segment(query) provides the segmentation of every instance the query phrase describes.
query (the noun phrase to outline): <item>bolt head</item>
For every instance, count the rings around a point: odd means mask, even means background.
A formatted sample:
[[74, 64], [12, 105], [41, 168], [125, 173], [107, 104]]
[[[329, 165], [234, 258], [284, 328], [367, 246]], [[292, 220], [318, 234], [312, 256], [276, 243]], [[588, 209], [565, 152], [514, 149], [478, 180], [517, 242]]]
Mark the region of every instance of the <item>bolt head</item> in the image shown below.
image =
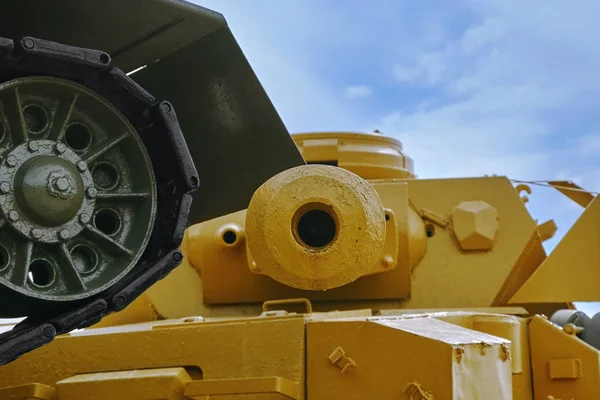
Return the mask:
[[19, 220], [19, 214], [17, 211], [13, 210], [8, 213], [8, 217], [10, 221], [15, 222]]
[[92, 187], [87, 189], [86, 193], [87, 197], [92, 199], [96, 197], [97, 193], [96, 189]]
[[38, 150], [39, 148], [39, 144], [37, 142], [33, 141], [31, 142], [29, 142], [28, 147], [29, 151], [34, 152]]
[[65, 240], [69, 238], [69, 231], [65, 230], [67, 229], [63, 229], [59, 231], [58, 235], [61, 240]]
[[64, 177], [59, 177], [54, 183], [55, 185], [57, 190], [62, 191], [66, 191], [70, 186], [68, 179]]
[[81, 222], [83, 224], [87, 224], [90, 220], [90, 216], [87, 214], [84, 213], [79, 216], [80, 223]]
[[31, 231], [31, 236], [36, 239], [37, 239], [41, 238], [42, 234], [42, 232], [41, 230], [37, 228], [33, 228]]
[[59, 154], [63, 153], [66, 149], [66, 145], [62, 143], [57, 143], [55, 146], [55, 151]]
[[10, 191], [10, 185], [6, 182], [4, 182], [0, 184], [0, 191], [5, 194], [9, 193]]
[[83, 171], [87, 170], [87, 165], [84, 161], [80, 161], [77, 163], [77, 167], [80, 172], [85, 172]]
[[18, 162], [17, 158], [13, 155], [9, 155], [6, 160], [6, 162], [9, 167], [13, 167], [16, 166], [17, 162]]

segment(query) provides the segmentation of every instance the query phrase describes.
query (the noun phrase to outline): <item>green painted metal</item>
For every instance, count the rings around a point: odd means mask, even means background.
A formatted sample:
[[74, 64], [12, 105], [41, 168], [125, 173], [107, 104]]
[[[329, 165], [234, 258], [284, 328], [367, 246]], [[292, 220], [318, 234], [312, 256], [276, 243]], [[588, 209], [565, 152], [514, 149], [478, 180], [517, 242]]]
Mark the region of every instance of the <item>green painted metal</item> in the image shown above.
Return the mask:
[[48, 77], [25, 77], [0, 84], [0, 209], [3, 217], [0, 221], [0, 281], [14, 290], [32, 298], [60, 301], [72, 301], [102, 291], [121, 278], [136, 264], [147, 244], [156, 214], [156, 186], [152, 165], [144, 146], [131, 124], [115, 107], [89, 89], [70, 81]]

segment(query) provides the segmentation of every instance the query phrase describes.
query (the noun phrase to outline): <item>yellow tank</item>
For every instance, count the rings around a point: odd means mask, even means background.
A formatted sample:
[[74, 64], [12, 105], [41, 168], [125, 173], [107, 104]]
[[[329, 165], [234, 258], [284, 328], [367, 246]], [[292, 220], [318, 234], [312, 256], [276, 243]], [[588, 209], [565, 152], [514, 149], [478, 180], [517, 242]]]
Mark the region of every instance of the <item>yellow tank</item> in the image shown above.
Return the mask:
[[246, 209], [188, 227], [181, 247], [183, 263], [121, 312], [109, 316], [91, 328], [68, 333], [0, 368], [0, 399], [78, 400], [267, 399], [325, 400], [336, 399], [417, 399], [556, 400], [600, 398], [600, 316], [591, 318], [573, 308], [574, 301], [599, 301], [600, 253], [594, 250], [600, 238], [600, 200], [569, 182], [548, 182], [586, 209], [549, 256], [541, 245], [557, 231], [553, 220], [538, 224], [525, 207], [531, 187], [500, 176], [447, 179], [417, 179], [412, 161], [398, 140], [376, 133], [323, 132], [293, 135], [296, 144], [308, 165], [291, 168], [273, 176], [257, 189]]
[[[380, 133], [316, 132], [290, 136], [221, 15], [183, 0], [145, 0], [142, 12], [138, 1], [52, 1], [18, 0], [0, 5], [5, 20], [0, 26], [0, 256], [0, 317], [27, 317], [0, 321], [0, 400], [334, 400], [566, 400], [600, 399], [600, 314], [591, 318], [573, 307], [574, 302], [600, 301], [600, 199], [570, 182], [547, 182], [585, 210], [549, 255], [542, 244], [557, 232], [553, 221], [538, 223], [525, 207], [533, 187], [500, 176], [418, 180], [418, 171], [398, 140]], [[113, 210], [112, 224], [99, 224], [101, 210]]]

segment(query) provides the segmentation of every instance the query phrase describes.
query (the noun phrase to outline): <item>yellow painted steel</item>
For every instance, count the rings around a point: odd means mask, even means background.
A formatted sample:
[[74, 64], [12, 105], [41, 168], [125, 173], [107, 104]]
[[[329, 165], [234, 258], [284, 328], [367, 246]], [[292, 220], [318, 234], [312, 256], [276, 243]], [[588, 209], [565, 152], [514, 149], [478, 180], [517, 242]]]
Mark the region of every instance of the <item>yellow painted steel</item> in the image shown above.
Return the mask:
[[307, 163], [334, 165], [354, 173], [365, 179], [415, 178], [413, 159], [403, 153], [403, 146], [401, 142], [394, 138], [382, 135], [379, 131], [372, 133], [340, 132], [322, 132], [300, 133], [293, 135], [296, 143]]
[[[388, 270], [381, 269], [379, 273], [361, 277], [354, 282], [331, 290], [317, 291], [302, 290], [255, 273], [252, 258], [241, 241], [248, 241], [250, 235], [245, 228], [246, 223], [253, 220], [244, 211], [218, 218], [190, 228], [188, 232], [187, 262], [202, 276], [203, 306], [210, 305], [211, 309], [197, 309], [196, 313], [203, 315], [220, 315], [220, 307], [230, 304], [243, 304], [247, 313], [258, 312], [259, 308], [251, 304], [286, 297], [305, 297], [318, 302], [317, 310], [336, 309], [348, 309], [365, 306], [376, 309], [453, 307], [481, 307], [506, 305], [525, 277], [533, 273], [545, 258], [538, 226], [526, 209], [518, 193], [504, 176], [490, 178], [406, 180], [370, 180], [382, 203], [381, 207], [393, 220], [386, 223], [386, 242], [380, 260], [391, 260]], [[242, 236], [238, 246], [226, 246], [221, 235], [228, 227], [234, 227]], [[346, 262], [346, 268], [355, 268], [363, 261], [361, 257], [358, 261]], [[274, 225], [284, 231], [289, 232], [290, 223]], [[348, 260], [344, 254], [339, 253], [336, 260]], [[282, 234], [272, 236], [281, 241], [286, 236]], [[438, 190], [445, 196], [430, 196]], [[270, 248], [281, 251], [274, 241]], [[287, 211], [289, 221], [295, 211]], [[292, 210], [300, 209], [300, 204]]]
[[542, 399], [600, 399], [600, 358], [597, 350], [585, 343], [573, 334], [559, 328], [540, 316], [535, 316], [529, 324], [530, 335], [533, 381], [537, 398]]
[[[318, 165], [293, 168], [283, 172], [270, 179], [256, 191], [248, 208], [245, 227], [247, 234], [247, 253], [252, 259], [250, 267], [253, 272], [266, 275], [287, 286], [307, 290], [327, 290], [348, 284], [363, 276], [376, 272], [385, 241], [385, 216], [381, 201], [374, 187], [354, 174], [339, 168]], [[232, 238], [240, 233], [224, 230], [223, 241], [227, 245], [228, 235]]]
[[350, 399], [411, 400], [469, 399], [510, 400], [600, 399], [600, 352], [582, 339], [585, 328], [574, 323], [558, 326], [546, 318], [577, 300], [600, 300], [600, 257], [595, 245], [600, 239], [600, 200], [569, 183], [550, 182], [586, 210], [549, 256], [541, 245], [557, 231], [553, 220], [539, 224], [524, 206], [534, 191], [524, 183], [516, 185], [504, 176], [444, 179], [415, 179], [412, 160], [404, 154], [400, 142], [379, 134], [321, 133], [294, 136], [309, 165], [282, 172], [264, 184], [255, 194], [248, 209], [188, 227], [181, 248], [185, 256], [181, 266], [148, 290], [126, 309], [101, 321], [92, 329], [71, 333], [0, 368], [0, 399], [75, 400], [187, 400], [286, 399], [309, 400]]
[[516, 303], [525, 302], [532, 303], [570, 301], [600, 301], [600, 251], [598, 245], [600, 241], [600, 198], [595, 197], [586, 208], [581, 216], [566, 234], [551, 254], [531, 277], [519, 290], [511, 300]]

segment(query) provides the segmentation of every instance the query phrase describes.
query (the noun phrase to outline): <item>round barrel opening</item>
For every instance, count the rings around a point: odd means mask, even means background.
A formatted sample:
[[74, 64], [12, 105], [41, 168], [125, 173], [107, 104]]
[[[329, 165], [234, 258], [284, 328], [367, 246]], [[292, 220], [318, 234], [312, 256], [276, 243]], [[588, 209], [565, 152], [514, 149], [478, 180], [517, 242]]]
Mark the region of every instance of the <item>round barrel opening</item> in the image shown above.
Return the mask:
[[318, 249], [323, 248], [329, 245], [336, 239], [338, 232], [338, 226], [337, 219], [331, 207], [320, 203], [314, 203], [302, 207], [296, 214], [293, 220], [294, 222], [293, 230], [296, 240], [305, 247], [311, 249]]

